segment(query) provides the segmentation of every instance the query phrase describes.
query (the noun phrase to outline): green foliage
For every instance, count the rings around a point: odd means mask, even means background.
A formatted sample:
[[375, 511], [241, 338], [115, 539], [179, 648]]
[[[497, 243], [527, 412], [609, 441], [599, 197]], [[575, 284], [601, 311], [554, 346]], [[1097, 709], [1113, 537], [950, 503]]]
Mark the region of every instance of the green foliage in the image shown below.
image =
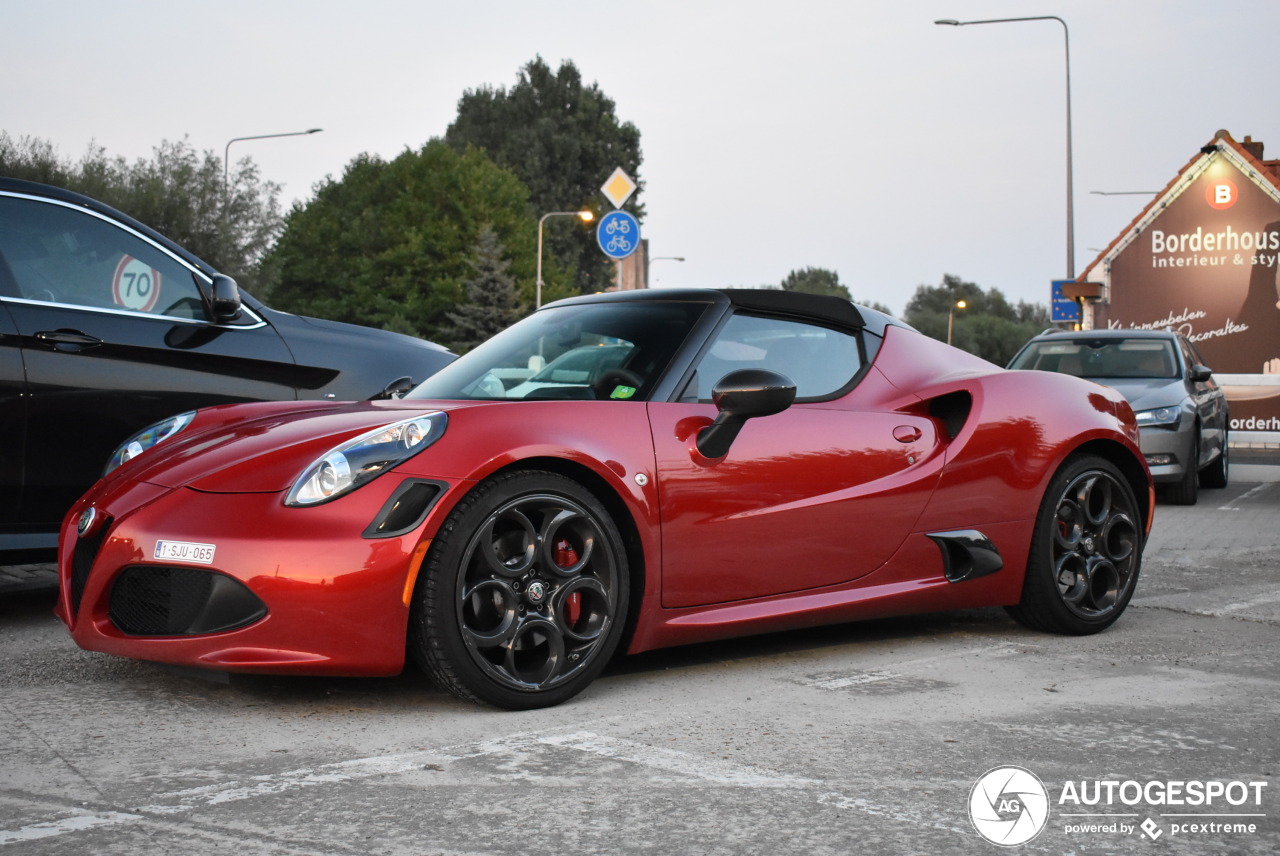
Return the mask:
[[88, 195], [131, 216], [167, 236], [253, 292], [258, 282], [258, 264], [280, 229], [279, 185], [260, 180], [257, 166], [247, 157], [234, 165], [224, 189], [224, 162], [213, 151], [197, 152], [188, 141], [162, 141], [150, 159], [141, 158], [131, 164], [122, 157], [109, 158], [100, 146], [91, 145], [79, 163], [60, 158], [51, 143], [27, 136], [15, 140], [0, 131], [0, 174], [55, 185]]
[[869, 308], [894, 317], [898, 317], [888, 305], [875, 301], [862, 301], [855, 298], [854, 302], [858, 303]]
[[[637, 202], [643, 187], [638, 171], [641, 162], [640, 133], [633, 124], [616, 119], [614, 102], [602, 93], [597, 84], [584, 85], [579, 71], [571, 61], [564, 61], [555, 72], [539, 56], [522, 68], [511, 89], [484, 86], [465, 92], [459, 102], [457, 118], [445, 133], [445, 141], [462, 153], [469, 145], [483, 148], [495, 163], [512, 171], [529, 189], [529, 202], [535, 220], [546, 213], [590, 209], [599, 214], [607, 204], [598, 189], [618, 165], [642, 186], [625, 208], [642, 219], [644, 207]], [[582, 293], [603, 290], [613, 283], [614, 266], [597, 247], [593, 231], [572, 218], [550, 218], [543, 227], [547, 253], [573, 272], [575, 290]]]
[[0, 130], [0, 176], [16, 178], [68, 188], [74, 167], [67, 161], [59, 156], [52, 143], [35, 137], [25, 136], [15, 139], [6, 132]]
[[[513, 174], [494, 165], [484, 153], [471, 147], [460, 154], [440, 140], [432, 140], [417, 151], [406, 151], [390, 162], [365, 153], [351, 161], [340, 180], [323, 183], [310, 203], [296, 205], [287, 216], [285, 230], [267, 260], [277, 282], [270, 293], [273, 304], [291, 311], [376, 327], [385, 327], [444, 342], [451, 328], [446, 313], [464, 300], [464, 286], [475, 274], [472, 257], [484, 231], [490, 228], [511, 259], [511, 273], [520, 284], [519, 299], [532, 305], [536, 257], [536, 225], [530, 221], [527, 189]], [[565, 295], [565, 275], [553, 265], [544, 267], [546, 300]]]
[[449, 340], [454, 350], [461, 353], [473, 348], [518, 320], [520, 315], [514, 278], [509, 273], [510, 262], [502, 256], [504, 251], [493, 229], [487, 227], [482, 230], [472, 263], [475, 274], [464, 286], [467, 302], [446, 314], [452, 325]]
[[813, 267], [793, 270], [784, 278], [780, 286], [765, 286], [769, 288], [779, 288], [785, 291], [803, 292], [822, 295], [834, 296], [853, 301], [886, 314], [893, 314], [888, 306], [874, 301], [869, 302], [856, 300], [852, 297], [847, 287], [840, 283], [838, 275], [835, 271]]
[[902, 313], [904, 320], [925, 334], [942, 341], [947, 339], [948, 316], [959, 300], [965, 301], [966, 308], [955, 308], [952, 325], [952, 344], [999, 365], [1005, 365], [1028, 339], [1051, 325], [1048, 310], [1044, 305], [1022, 301], [1013, 306], [997, 288], [985, 292], [981, 287], [950, 274], [945, 274], [941, 285], [935, 287], [920, 285]]
[[780, 287], [783, 291], [802, 292], [821, 295], [835, 296], [851, 300], [851, 296], [847, 288], [839, 282], [838, 274], [834, 271], [821, 268], [808, 267], [791, 271], [783, 280]]

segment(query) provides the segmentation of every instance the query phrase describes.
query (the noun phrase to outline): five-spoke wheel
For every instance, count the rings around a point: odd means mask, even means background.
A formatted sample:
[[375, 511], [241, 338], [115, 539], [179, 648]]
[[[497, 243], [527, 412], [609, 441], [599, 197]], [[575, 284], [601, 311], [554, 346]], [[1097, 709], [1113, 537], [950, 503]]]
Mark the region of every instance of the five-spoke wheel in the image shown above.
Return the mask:
[[415, 606], [414, 636], [418, 658], [438, 682], [458, 695], [514, 710], [554, 705], [581, 691], [596, 676], [616, 647], [626, 613], [629, 571], [619, 535], [605, 508], [579, 484], [555, 473], [526, 471], [501, 476], [476, 488], [452, 513], [437, 536], [421, 575]]
[[1139, 571], [1143, 535], [1137, 503], [1129, 484], [1111, 464], [1100, 458], [1088, 456], [1070, 460], [1052, 481], [1039, 509], [1021, 602], [1008, 610], [1018, 621], [1036, 629], [1075, 634], [1095, 633], [1113, 623], [1129, 603]]

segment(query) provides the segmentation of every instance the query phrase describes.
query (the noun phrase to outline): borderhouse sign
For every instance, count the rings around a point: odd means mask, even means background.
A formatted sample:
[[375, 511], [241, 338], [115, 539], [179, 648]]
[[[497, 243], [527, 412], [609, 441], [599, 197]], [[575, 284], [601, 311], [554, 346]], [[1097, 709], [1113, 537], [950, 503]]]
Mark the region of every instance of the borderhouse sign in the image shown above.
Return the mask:
[[1187, 335], [1216, 374], [1272, 375], [1278, 383], [1243, 386], [1225, 383], [1234, 430], [1280, 431], [1280, 294], [1277, 277], [1280, 255], [1280, 201], [1259, 184], [1269, 177], [1247, 174], [1219, 153], [1211, 155], [1206, 169], [1196, 177], [1110, 261], [1110, 305], [1100, 306], [1097, 326], [1112, 329], [1171, 327]]

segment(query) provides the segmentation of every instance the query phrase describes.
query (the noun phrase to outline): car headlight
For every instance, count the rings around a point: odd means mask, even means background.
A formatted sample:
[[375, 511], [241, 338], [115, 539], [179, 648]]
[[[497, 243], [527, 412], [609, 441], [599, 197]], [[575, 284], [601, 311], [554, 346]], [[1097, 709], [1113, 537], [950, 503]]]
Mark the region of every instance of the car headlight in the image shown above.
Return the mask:
[[331, 501], [365, 484], [431, 445], [443, 435], [448, 419], [444, 412], [434, 412], [374, 429], [331, 450], [307, 467], [291, 488], [285, 501], [287, 506], [304, 507]]
[[1181, 407], [1171, 406], [1140, 411], [1135, 414], [1137, 423], [1140, 428], [1148, 427], [1177, 428], [1181, 417]]
[[192, 410], [168, 418], [145, 428], [133, 435], [114, 451], [101, 475], [105, 476], [123, 464], [150, 448], [174, 436], [188, 426], [196, 416], [196, 411]]

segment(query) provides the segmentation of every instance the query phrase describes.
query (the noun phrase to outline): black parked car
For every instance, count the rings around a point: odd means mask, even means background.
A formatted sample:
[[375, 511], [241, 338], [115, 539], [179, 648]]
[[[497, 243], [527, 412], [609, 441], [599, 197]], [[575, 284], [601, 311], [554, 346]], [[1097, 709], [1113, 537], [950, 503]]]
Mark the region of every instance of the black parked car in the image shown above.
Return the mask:
[[180, 412], [208, 405], [257, 400], [377, 398], [407, 390], [454, 359], [454, 355], [438, 345], [395, 333], [286, 314], [266, 307], [191, 253], [126, 215], [79, 194], [31, 182], [0, 178], [0, 564], [52, 558], [58, 526], [66, 510], [98, 478], [112, 452], [138, 430]]
[[1140, 433], [1140, 444], [1154, 481], [1169, 502], [1185, 505], [1196, 504], [1199, 487], [1219, 488], [1226, 487], [1229, 475], [1228, 402], [1192, 343], [1173, 330], [1119, 330], [1047, 331], [1031, 339], [1009, 364], [1009, 368], [1056, 371], [1082, 377], [1116, 389], [1129, 401], [1136, 414]]

